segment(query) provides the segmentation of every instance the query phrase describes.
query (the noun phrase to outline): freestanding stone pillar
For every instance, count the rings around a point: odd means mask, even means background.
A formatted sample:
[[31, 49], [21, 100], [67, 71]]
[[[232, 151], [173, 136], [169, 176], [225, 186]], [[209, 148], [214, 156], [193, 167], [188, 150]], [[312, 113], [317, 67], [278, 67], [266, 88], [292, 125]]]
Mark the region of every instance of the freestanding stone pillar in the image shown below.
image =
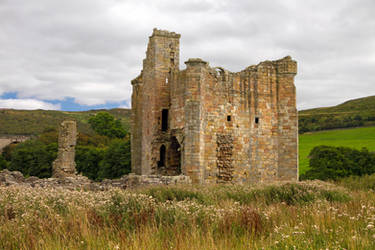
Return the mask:
[[52, 177], [57, 178], [61, 178], [70, 176], [74, 176], [76, 173], [75, 154], [75, 150], [77, 135], [77, 129], [75, 121], [65, 121], [60, 124], [58, 143], [58, 154], [57, 159], [53, 162], [52, 173]]

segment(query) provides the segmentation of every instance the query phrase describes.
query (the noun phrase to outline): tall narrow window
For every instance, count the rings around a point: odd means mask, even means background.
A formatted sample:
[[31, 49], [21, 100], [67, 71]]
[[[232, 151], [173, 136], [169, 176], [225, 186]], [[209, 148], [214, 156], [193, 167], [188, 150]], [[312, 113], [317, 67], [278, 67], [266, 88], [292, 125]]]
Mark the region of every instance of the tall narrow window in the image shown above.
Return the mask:
[[163, 167], [165, 166], [166, 152], [166, 148], [163, 144], [160, 148], [160, 159], [158, 163], [158, 167]]
[[170, 58], [171, 64], [174, 64], [174, 60], [175, 56], [174, 52], [170, 52]]
[[162, 112], [162, 119], [161, 130], [163, 131], [167, 131], [168, 129], [168, 109], [163, 109]]

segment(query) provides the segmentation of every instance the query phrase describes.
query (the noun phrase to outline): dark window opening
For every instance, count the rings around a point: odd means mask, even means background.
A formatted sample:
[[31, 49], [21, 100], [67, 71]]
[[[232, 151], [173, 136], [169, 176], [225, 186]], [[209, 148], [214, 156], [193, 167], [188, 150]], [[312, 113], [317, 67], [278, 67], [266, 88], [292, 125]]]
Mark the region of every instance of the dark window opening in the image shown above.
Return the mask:
[[255, 123], [258, 124], [259, 122], [259, 117], [256, 117], [255, 119]]
[[167, 175], [177, 175], [181, 174], [181, 147], [176, 137], [172, 137], [170, 146], [168, 150], [167, 169]]
[[228, 122], [231, 121], [231, 116], [229, 115], [228, 114], [227, 119]]
[[160, 148], [160, 158], [158, 163], [158, 167], [164, 167], [165, 165], [166, 153], [166, 149], [165, 145], [162, 145]]
[[168, 109], [163, 109], [162, 112], [162, 125], [161, 127], [162, 131], [167, 131], [168, 129]]
[[174, 64], [174, 58], [171, 58], [171, 64]]

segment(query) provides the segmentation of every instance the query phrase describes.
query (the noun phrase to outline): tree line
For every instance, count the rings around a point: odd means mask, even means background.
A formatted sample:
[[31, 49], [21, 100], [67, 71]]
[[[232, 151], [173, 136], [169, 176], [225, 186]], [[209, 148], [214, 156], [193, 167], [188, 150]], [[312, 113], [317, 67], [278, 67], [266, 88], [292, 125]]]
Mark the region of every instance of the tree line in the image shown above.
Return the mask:
[[302, 134], [306, 132], [325, 130], [331, 129], [342, 128], [358, 127], [363, 126], [367, 124], [373, 124], [375, 120], [375, 115], [359, 115], [361, 114], [340, 116], [330, 115], [315, 114], [313, 115], [299, 115], [299, 133]]
[[[131, 169], [130, 140], [130, 133], [122, 125], [120, 121], [116, 119], [110, 114], [106, 112], [100, 112], [89, 118], [89, 124], [96, 134], [92, 135], [79, 133], [77, 141], [75, 161], [77, 172], [82, 174], [93, 180], [99, 181], [106, 178], [111, 179], [130, 173]], [[58, 147], [57, 143], [58, 139], [58, 130], [55, 128], [46, 128], [37, 138], [15, 145], [11, 144], [5, 148], [0, 156], [0, 170], [6, 168], [12, 171], [20, 171], [26, 176], [36, 176], [40, 178], [47, 178], [52, 176], [52, 164], [57, 156]]]

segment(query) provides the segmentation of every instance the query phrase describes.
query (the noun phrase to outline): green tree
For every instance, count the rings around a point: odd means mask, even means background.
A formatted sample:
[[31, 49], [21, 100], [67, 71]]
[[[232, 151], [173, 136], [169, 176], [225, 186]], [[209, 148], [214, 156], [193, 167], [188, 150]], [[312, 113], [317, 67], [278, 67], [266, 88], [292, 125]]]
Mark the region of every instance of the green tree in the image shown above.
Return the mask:
[[365, 148], [358, 150], [347, 147], [318, 146], [317, 146], [312, 149], [309, 156], [310, 160], [310, 169], [305, 174], [300, 176], [300, 180], [307, 179], [313, 179], [328, 180], [326, 179], [336, 180], [336, 179], [353, 175], [360, 176], [367, 174], [368, 175], [375, 173], [375, 154], [370, 152]]
[[123, 127], [120, 120], [115, 119], [112, 115], [106, 112], [100, 112], [93, 116], [89, 119], [89, 123], [94, 131], [99, 134], [102, 135], [107, 136], [111, 138], [124, 138], [126, 134], [126, 131]]
[[57, 143], [58, 141], [58, 133], [57, 129], [53, 128], [48, 128], [44, 130], [42, 134], [39, 135], [38, 140], [45, 144]]
[[105, 153], [104, 158], [100, 165], [100, 171], [98, 175], [99, 179], [109, 178], [108, 179], [118, 178], [122, 176], [131, 172], [131, 166], [130, 143], [130, 139], [124, 140], [115, 139], [111, 143]]
[[55, 159], [57, 155], [57, 144], [46, 145], [39, 141], [35, 140], [30, 140], [25, 142], [18, 145], [13, 151], [11, 157], [11, 161], [9, 167], [10, 170], [14, 171], [18, 171], [22, 172], [26, 176], [36, 176], [40, 178], [46, 178], [51, 177], [52, 163]]
[[17, 146], [18, 144], [13, 143], [11, 144], [10, 144], [3, 148], [2, 156], [3, 156], [6, 161], [11, 161], [11, 155], [13, 151]]
[[109, 144], [110, 140], [111, 140], [109, 137], [97, 134], [90, 135], [82, 133], [79, 133], [78, 136], [77, 141], [77, 145], [80, 146], [86, 146], [103, 147]]
[[0, 170], [7, 168], [8, 164], [7, 162], [1, 154], [0, 156]]
[[77, 146], [76, 151], [76, 157], [75, 157], [77, 172], [81, 173], [89, 178], [93, 180], [97, 180], [98, 178], [99, 166], [104, 157], [104, 149], [99, 148], [91, 146]]

